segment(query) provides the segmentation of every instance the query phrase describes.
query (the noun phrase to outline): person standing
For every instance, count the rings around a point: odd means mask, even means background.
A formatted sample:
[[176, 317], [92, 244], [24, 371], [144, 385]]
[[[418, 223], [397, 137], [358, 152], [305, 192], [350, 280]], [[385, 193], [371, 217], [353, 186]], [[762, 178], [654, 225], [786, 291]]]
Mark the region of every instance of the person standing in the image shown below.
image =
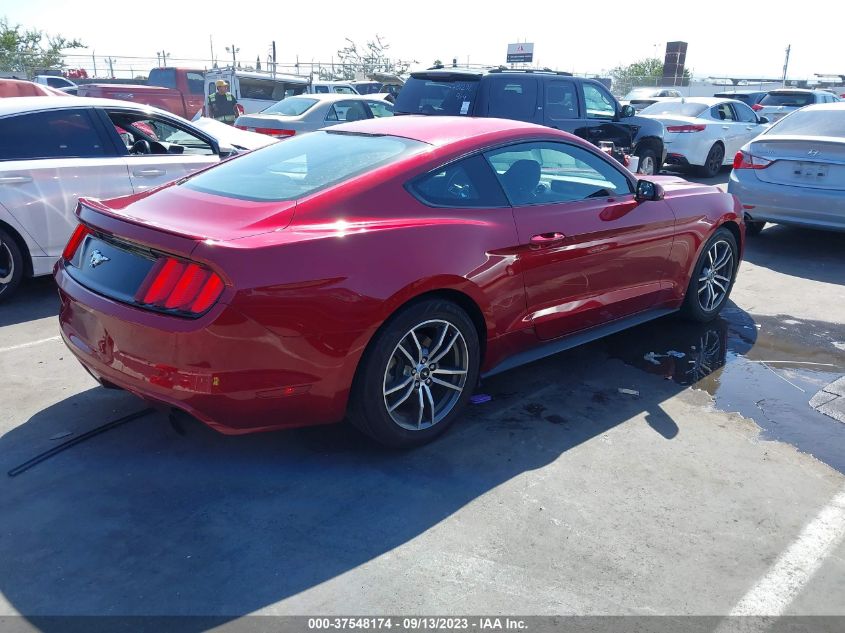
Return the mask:
[[224, 80], [220, 79], [215, 82], [216, 91], [208, 97], [207, 105], [208, 115], [212, 118], [233, 126], [238, 115], [236, 98], [229, 91], [228, 83]]

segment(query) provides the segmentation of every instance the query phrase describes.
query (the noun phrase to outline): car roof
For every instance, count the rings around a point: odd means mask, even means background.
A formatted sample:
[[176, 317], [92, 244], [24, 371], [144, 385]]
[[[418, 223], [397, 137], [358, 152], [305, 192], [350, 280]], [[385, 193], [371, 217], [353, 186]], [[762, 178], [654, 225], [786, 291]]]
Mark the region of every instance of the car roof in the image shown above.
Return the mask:
[[4, 116], [29, 112], [71, 108], [90, 107], [113, 108], [117, 107], [149, 112], [178, 118], [173, 114], [153, 107], [126, 101], [89, 97], [74, 97], [70, 98], [57, 96], [37, 96], [35, 97], [16, 97], [0, 99], [0, 116]]
[[533, 75], [544, 76], [565, 76], [582, 81], [597, 81], [594, 79], [589, 79], [581, 77], [573, 77], [572, 74], [564, 71], [557, 71], [549, 69], [514, 69], [497, 67], [482, 69], [477, 69], [461, 67], [438, 67], [414, 71], [410, 73], [411, 77], [416, 77], [420, 76], [433, 77], [441, 76], [446, 77], [458, 75], [462, 75], [480, 78], [486, 75], [527, 76]]
[[801, 108], [802, 111], [807, 111], [832, 110], [836, 111], [841, 110], [845, 110], [845, 101], [838, 101], [834, 102], [813, 104]]
[[543, 132], [553, 135], [557, 132], [544, 126], [508, 119], [486, 118], [475, 118], [456, 116], [401, 115], [399, 116], [378, 118], [337, 125], [330, 128], [332, 132], [352, 132], [364, 134], [396, 136], [420, 141], [435, 146], [444, 146], [476, 136], [498, 133], [506, 134], [520, 131], [531, 132]]
[[770, 91], [762, 90], [733, 90], [731, 91], [721, 91], [714, 94], [717, 95], [741, 95], [762, 94], [766, 94]]
[[769, 91], [769, 94], [779, 94], [786, 93], [790, 94], [799, 93], [814, 94], [827, 92], [823, 90], [812, 89], [798, 88], [781, 88]]
[[[679, 102], [704, 105], [710, 107], [729, 101], [742, 103], [738, 100], [721, 97], [683, 97], [679, 99], [677, 98], [671, 102], [681, 103]], [[667, 101], [662, 103], [671, 103]]]

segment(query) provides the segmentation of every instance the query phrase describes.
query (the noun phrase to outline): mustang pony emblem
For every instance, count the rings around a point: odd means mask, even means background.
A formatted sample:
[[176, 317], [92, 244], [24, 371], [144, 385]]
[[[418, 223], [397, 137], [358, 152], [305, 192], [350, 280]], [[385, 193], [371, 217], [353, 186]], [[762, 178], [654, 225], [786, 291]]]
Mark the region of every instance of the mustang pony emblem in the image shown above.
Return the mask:
[[807, 153], [809, 156], [814, 157], [818, 155], [820, 153], [819, 150], [814, 149], [810, 149]]
[[111, 260], [105, 256], [98, 250], [94, 250], [91, 254], [90, 260], [90, 264], [91, 268], [95, 268], [100, 265]]

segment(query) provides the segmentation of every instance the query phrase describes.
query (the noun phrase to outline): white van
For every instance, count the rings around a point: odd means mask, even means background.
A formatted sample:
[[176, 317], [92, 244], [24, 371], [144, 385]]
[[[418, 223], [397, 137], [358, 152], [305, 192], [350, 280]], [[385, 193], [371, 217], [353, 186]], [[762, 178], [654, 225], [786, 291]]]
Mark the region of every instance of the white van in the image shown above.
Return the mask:
[[350, 94], [355, 95], [359, 93], [353, 85], [353, 83], [341, 81], [313, 81], [308, 91], [308, 92], [316, 94]]
[[209, 95], [216, 91], [215, 81], [222, 79], [228, 83], [230, 92], [234, 95], [246, 114], [259, 112], [279, 101], [287, 97], [302, 94], [308, 92], [309, 83], [308, 78], [303, 76], [255, 71], [234, 70], [230, 68], [209, 70], [205, 76], [205, 94], [206, 102]]

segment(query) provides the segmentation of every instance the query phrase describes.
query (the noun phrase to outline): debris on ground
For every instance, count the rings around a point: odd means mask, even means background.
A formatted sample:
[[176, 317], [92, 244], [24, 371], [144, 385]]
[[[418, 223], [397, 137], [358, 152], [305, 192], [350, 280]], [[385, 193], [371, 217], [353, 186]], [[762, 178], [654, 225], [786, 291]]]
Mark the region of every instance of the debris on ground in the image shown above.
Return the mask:
[[488, 394], [474, 394], [470, 399], [471, 404], [482, 404], [488, 402], [492, 400], [492, 396]]
[[622, 394], [632, 395], [635, 396], [639, 396], [640, 392], [637, 390], [630, 389], [626, 388], [618, 388], [618, 392]]

